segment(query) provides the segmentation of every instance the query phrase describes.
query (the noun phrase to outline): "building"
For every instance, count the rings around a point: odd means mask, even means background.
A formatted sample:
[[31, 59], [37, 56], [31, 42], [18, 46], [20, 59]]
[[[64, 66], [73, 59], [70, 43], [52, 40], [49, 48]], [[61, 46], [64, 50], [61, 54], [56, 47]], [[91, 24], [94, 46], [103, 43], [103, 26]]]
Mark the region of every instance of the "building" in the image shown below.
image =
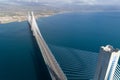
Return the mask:
[[118, 49], [114, 49], [112, 46], [108, 45], [106, 47], [102, 46], [100, 50], [100, 53], [98, 57], [98, 61], [95, 75], [94, 80], [115, 80], [113, 79], [116, 68], [119, 60], [120, 52]]

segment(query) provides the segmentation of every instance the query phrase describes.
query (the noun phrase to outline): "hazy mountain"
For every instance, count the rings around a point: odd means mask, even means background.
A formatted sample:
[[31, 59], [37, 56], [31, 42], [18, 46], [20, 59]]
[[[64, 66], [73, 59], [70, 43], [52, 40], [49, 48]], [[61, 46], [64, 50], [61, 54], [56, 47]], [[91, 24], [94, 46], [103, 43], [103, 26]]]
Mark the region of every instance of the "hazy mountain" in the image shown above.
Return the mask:
[[40, 2], [41, 3], [54, 4], [52, 3], [57, 4], [76, 4], [79, 5], [77, 4], [81, 5], [85, 5], [83, 4], [87, 5], [85, 4], [90, 5], [119, 5], [120, 4], [120, 0], [0, 0], [1, 1], [7, 1], [11, 2], [12, 1], [25, 2]]
[[15, 3], [20, 2], [34, 3], [42, 3], [43, 5], [43, 3], [47, 5], [71, 5], [69, 4], [76, 5], [102, 5], [106, 6], [110, 5], [114, 6], [112, 5], [117, 6], [119, 6], [120, 4], [120, 0], [0, 0], [0, 2], [17, 2]]
[[[120, 1], [116, 0], [111, 0], [107, 1], [109, 0], [104, 0], [105, 3], [103, 5], [103, 0], [10, 0], [12, 1], [8, 0], [3, 0], [5, 1], [0, 0], [1, 1], [0, 4], [0, 10], [19, 10], [17, 11], [22, 10], [29, 10], [44, 11], [50, 10], [55, 11], [82, 11], [84, 10], [89, 11], [93, 10], [91, 11], [100, 11], [98, 10], [102, 11], [115, 10], [120, 10], [120, 9], [119, 5], [114, 5], [110, 3], [113, 2], [115, 3]], [[107, 5], [110, 4], [112, 5]]]

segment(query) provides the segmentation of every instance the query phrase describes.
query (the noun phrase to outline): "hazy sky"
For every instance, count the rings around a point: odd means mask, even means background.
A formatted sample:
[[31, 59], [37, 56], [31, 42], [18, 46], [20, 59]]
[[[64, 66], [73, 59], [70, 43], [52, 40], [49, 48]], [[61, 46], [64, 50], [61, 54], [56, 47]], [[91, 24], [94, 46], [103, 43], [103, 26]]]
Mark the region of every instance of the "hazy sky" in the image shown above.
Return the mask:
[[[110, 4], [115, 5], [119, 5], [120, 4], [120, 0], [18, 0], [19, 1], [36, 1], [43, 2], [56, 3], [70, 3], [71, 5], [71, 3], [84, 4], [92, 4], [90, 5], [98, 4], [102, 4], [106, 5]], [[6, 1], [4, 0], [0, 0], [1, 1]], [[6, 0], [9, 1], [13, 1], [11, 0]], [[17, 0], [13, 0], [16, 1], [17, 1]]]

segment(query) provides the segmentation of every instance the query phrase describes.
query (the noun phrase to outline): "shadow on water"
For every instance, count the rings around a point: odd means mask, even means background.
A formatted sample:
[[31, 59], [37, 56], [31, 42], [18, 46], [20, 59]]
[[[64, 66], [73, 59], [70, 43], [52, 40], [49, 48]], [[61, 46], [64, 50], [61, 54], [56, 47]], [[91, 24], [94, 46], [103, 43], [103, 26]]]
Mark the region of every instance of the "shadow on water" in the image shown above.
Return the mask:
[[49, 69], [53, 76], [54, 75], [56, 79], [57, 80], [61, 80], [57, 75], [52, 68], [47, 65]]
[[[32, 54], [31, 52], [31, 54], [34, 64], [37, 76], [37, 80], [51, 80], [51, 78], [48, 70], [42, 55], [40, 50], [34, 37], [32, 34], [32, 32], [29, 27], [29, 31], [31, 35], [30, 35], [32, 42], [34, 50]], [[30, 25], [27, 26], [30, 27]]]

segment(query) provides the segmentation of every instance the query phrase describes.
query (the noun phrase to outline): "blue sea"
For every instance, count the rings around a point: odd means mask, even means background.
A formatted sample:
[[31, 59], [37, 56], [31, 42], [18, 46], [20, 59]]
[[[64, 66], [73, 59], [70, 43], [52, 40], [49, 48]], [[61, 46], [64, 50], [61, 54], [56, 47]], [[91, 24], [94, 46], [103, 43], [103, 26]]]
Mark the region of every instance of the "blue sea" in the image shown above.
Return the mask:
[[48, 43], [51, 44], [55, 45], [60, 46], [68, 47], [82, 50], [95, 52], [99, 52], [100, 46], [104, 46], [108, 44], [113, 46], [116, 48], [120, 48], [120, 34], [119, 36], [120, 28], [120, 12], [90, 12], [86, 13], [85, 12], [81, 13], [69, 13], [52, 16], [47, 18], [39, 19], [38, 22], [40, 28], [43, 35]]
[[[56, 59], [60, 65], [64, 72], [68, 78], [68, 80], [88, 80], [93, 78], [94, 76], [97, 60], [99, 51], [101, 46], [104, 46], [108, 44], [111, 45], [116, 48], [120, 48], [120, 12], [74, 12], [70, 13], [67, 13], [59, 14], [48, 17], [41, 18], [37, 19], [37, 22], [41, 32], [44, 38]], [[51, 80], [50, 76], [48, 73], [48, 71], [43, 59], [41, 53], [31, 32], [28, 24], [27, 21], [23, 21], [25, 22], [16, 22], [5, 24], [0, 24], [0, 80]]]

